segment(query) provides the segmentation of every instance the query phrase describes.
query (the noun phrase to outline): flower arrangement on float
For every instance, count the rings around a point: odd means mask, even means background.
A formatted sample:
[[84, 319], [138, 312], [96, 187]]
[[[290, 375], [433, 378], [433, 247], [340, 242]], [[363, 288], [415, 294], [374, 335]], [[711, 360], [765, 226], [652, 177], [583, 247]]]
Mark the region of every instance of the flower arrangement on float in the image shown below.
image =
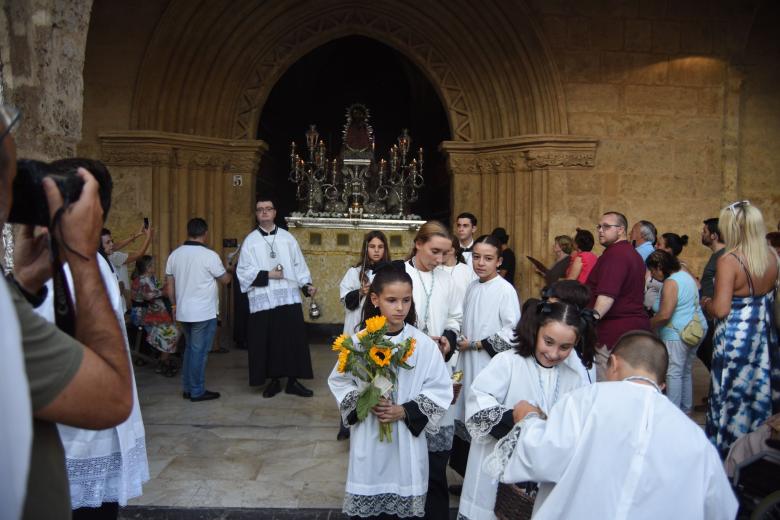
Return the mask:
[[[356, 345], [351, 338], [344, 334], [338, 336], [332, 345], [332, 350], [338, 352], [337, 372], [349, 373], [364, 383], [358, 398], [356, 411], [358, 420], [362, 421], [368, 416], [372, 408], [377, 405], [382, 396], [389, 397], [397, 381], [398, 369], [412, 369], [406, 362], [414, 352], [416, 339], [410, 338], [398, 344], [393, 344], [385, 335], [388, 329], [385, 316], [376, 316], [366, 320], [366, 328], [356, 334], [358, 341]], [[379, 442], [392, 442], [392, 424], [380, 423]]]

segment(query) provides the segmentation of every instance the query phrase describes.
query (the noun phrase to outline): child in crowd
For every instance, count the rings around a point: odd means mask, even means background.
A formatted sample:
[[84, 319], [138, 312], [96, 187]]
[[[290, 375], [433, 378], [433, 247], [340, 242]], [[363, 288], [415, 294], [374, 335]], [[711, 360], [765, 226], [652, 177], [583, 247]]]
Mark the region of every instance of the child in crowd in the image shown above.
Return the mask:
[[[364, 383], [349, 373], [340, 373], [336, 368], [331, 372], [328, 383], [338, 403], [343, 421], [351, 427], [350, 455], [343, 512], [352, 517], [371, 517], [390, 518], [424, 516], [428, 481], [428, 467], [427, 444], [423, 431], [435, 431], [438, 421], [448, 408], [453, 396], [451, 380], [437, 345], [432, 339], [414, 326], [416, 315], [412, 295], [412, 280], [406, 272], [391, 264], [376, 269], [363, 311], [364, 319], [380, 315], [387, 319], [387, 337], [395, 344], [404, 343], [409, 337], [416, 340], [415, 350], [407, 362], [413, 369], [397, 371], [397, 380], [392, 391], [392, 400], [383, 398], [364, 421], [357, 422], [357, 398]], [[380, 423], [393, 423], [392, 442], [379, 442]], [[358, 345], [356, 336], [352, 341]]]
[[527, 314], [518, 326], [516, 336], [517, 348], [498, 353], [474, 380], [466, 404], [466, 425], [472, 438], [472, 443], [460, 503], [459, 516], [470, 520], [495, 518], [494, 511], [497, 483], [494, 476], [488, 475], [483, 469], [483, 461], [492, 452], [497, 440], [502, 438], [513, 428], [512, 409], [521, 400], [532, 401], [547, 414], [559, 398], [583, 384], [580, 375], [563, 361], [572, 354], [576, 344], [581, 344], [587, 360], [592, 360], [595, 344], [595, 330], [593, 322], [585, 315], [590, 311], [562, 302], [541, 302]]

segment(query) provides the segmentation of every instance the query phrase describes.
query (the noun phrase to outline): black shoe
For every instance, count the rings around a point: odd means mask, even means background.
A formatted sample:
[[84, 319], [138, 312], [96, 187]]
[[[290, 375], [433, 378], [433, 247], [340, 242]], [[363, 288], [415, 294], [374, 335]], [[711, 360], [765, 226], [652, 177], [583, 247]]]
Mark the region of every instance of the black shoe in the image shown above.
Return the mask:
[[278, 394], [281, 390], [281, 385], [279, 379], [273, 379], [266, 387], [263, 393], [263, 398], [270, 398]]
[[462, 485], [449, 485], [448, 488], [449, 493], [453, 495], [454, 496], [460, 496], [462, 491]]
[[303, 397], [313, 397], [313, 391], [305, 387], [299, 382], [293, 379], [288, 381], [285, 391], [288, 394], [292, 394], [297, 395]]
[[206, 390], [203, 394], [197, 397], [191, 397], [190, 400], [192, 402], [209, 401], [208, 400], [218, 399], [220, 397], [220, 393]]
[[191, 395], [189, 392], [182, 392], [182, 398], [185, 399], [190, 399]]

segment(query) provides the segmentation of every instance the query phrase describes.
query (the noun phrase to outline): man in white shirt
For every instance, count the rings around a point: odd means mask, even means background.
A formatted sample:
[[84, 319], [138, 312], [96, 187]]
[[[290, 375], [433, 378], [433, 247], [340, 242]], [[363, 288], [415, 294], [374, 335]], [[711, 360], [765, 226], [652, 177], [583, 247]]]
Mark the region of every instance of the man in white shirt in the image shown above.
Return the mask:
[[551, 410], [548, 418], [536, 407], [522, 400], [514, 408], [515, 427], [497, 446], [485, 465], [486, 471], [500, 477], [503, 482], [539, 482], [539, 490], [534, 508], [534, 519], [584, 518], [637, 519], [680, 518], [691, 520], [735, 519], [738, 505], [717, 452], [702, 430], [662, 394], [668, 361], [664, 343], [648, 331], [631, 331], [621, 337], [610, 354], [606, 371], [606, 381], [586, 386], [563, 396]]
[[459, 241], [463, 256], [468, 266], [471, 267], [472, 261], [472, 249], [477, 228], [477, 220], [476, 216], [469, 212], [465, 212], [458, 215], [455, 225], [455, 233]]
[[224, 285], [230, 282], [233, 277], [226, 270], [218, 254], [206, 246], [208, 226], [204, 219], [194, 218], [187, 223], [188, 240], [169, 255], [166, 266], [168, 296], [175, 304], [175, 318], [182, 326], [186, 341], [182, 373], [183, 389], [183, 397], [194, 402], [216, 399], [220, 397], [219, 393], [205, 389], [205, 366], [217, 326], [218, 302], [217, 282]]
[[256, 219], [259, 225], [243, 241], [236, 272], [242, 292], [248, 295], [250, 313], [247, 326], [247, 342], [249, 358], [249, 382], [251, 386], [260, 386], [271, 380], [264, 389], [263, 396], [269, 399], [281, 391], [280, 377], [287, 377], [286, 393], [310, 398], [314, 393], [299, 382], [299, 378], [309, 379], [314, 377], [301, 306], [301, 292], [312, 298], [317, 290], [312, 285], [311, 275], [299, 245], [291, 234], [275, 225], [276, 211], [273, 201], [267, 198], [260, 198], [256, 204]]
[[[119, 283], [122, 298], [123, 312], [126, 310], [127, 301], [129, 300], [130, 284], [128, 269], [128, 265], [132, 264], [145, 255], [150, 245], [152, 237], [152, 229], [142, 226], [141, 230], [135, 235], [121, 242], [115, 243], [112, 238], [111, 231], [105, 227], [101, 231], [101, 242], [100, 246], [105, 256], [112, 265]], [[138, 251], [131, 253], [126, 253], [120, 250], [140, 236], [144, 236], [144, 240], [142, 246]]]

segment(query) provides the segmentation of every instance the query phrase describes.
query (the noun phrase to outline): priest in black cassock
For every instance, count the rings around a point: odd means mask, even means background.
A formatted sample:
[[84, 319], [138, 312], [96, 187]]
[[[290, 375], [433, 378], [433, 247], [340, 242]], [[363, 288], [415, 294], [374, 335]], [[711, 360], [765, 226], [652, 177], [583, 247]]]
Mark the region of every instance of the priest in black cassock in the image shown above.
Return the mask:
[[247, 341], [249, 360], [249, 380], [251, 386], [262, 386], [270, 379], [263, 393], [266, 398], [272, 397], [281, 391], [280, 377], [287, 377], [286, 393], [307, 397], [311, 397], [313, 392], [301, 384], [298, 379], [312, 379], [313, 373], [302, 310], [302, 293], [306, 296], [314, 296], [316, 288], [312, 286], [311, 275], [298, 243], [291, 234], [275, 225], [276, 211], [273, 200], [260, 198], [256, 204], [256, 218], [259, 226], [244, 239], [236, 271], [242, 293], [247, 293], [249, 304], [249, 314], [247, 328]]

